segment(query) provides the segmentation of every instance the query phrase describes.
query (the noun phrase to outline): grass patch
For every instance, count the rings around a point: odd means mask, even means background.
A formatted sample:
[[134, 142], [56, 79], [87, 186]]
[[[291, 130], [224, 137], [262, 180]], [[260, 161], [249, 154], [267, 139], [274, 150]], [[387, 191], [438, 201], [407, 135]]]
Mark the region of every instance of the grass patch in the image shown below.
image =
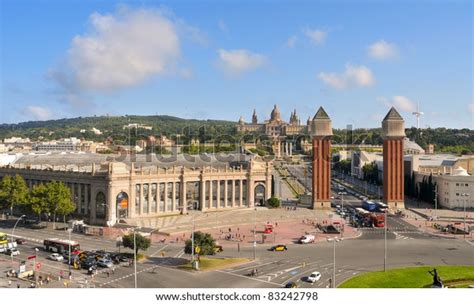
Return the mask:
[[340, 288], [417, 288], [430, 287], [433, 281], [432, 277], [428, 272], [435, 267], [438, 271], [439, 276], [443, 280], [444, 284], [450, 286], [449, 282], [469, 282], [474, 281], [474, 266], [446, 266], [434, 266], [412, 267], [387, 270], [386, 272], [381, 271], [365, 273], [350, 279], [338, 286]]
[[[201, 257], [200, 260], [199, 266], [199, 270], [212, 270], [223, 269], [237, 264], [241, 264], [249, 262], [250, 260], [246, 258], [215, 258]], [[179, 266], [179, 268], [190, 270], [193, 270], [191, 263], [192, 262], [187, 262], [189, 263]]]

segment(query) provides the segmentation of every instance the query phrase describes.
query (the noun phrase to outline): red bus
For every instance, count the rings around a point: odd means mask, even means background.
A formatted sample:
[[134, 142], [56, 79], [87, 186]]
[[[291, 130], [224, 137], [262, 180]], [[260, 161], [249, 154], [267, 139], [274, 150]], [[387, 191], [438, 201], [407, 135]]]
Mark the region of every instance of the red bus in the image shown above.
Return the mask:
[[384, 215], [379, 214], [375, 214], [373, 212], [370, 216], [371, 219], [374, 227], [381, 228], [383, 228], [385, 225], [385, 219]]
[[80, 247], [79, 243], [75, 241], [63, 240], [56, 238], [51, 238], [49, 239], [44, 240], [44, 247], [46, 251], [56, 252], [60, 253], [69, 252], [69, 247], [70, 245], [71, 254], [79, 253]]

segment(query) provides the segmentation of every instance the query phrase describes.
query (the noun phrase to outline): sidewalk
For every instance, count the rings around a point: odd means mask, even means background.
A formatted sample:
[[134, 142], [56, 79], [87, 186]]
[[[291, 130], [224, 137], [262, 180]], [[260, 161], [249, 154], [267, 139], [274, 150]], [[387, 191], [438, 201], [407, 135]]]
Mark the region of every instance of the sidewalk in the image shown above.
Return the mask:
[[[313, 215], [306, 213], [306, 217], [292, 218], [282, 218], [279, 220], [267, 221], [259, 219], [256, 225], [256, 236], [257, 244], [287, 244], [296, 243], [299, 238], [306, 234], [312, 234], [316, 236], [315, 242], [326, 241], [327, 237], [339, 236], [345, 238], [355, 238], [360, 234], [358, 230], [345, 223], [340, 217], [329, 218], [327, 212], [317, 212], [315, 218], [313, 210]], [[225, 248], [235, 246], [235, 248], [253, 246], [254, 236], [254, 223], [242, 223], [234, 225], [228, 225], [216, 228], [212, 227], [202, 227], [196, 226], [196, 231], [210, 233], [216, 240], [221, 245]], [[331, 224], [331, 220], [339, 222], [345, 227], [342, 235], [325, 234], [319, 231], [315, 226], [318, 223], [322, 224], [324, 220]], [[170, 235], [168, 241], [179, 244], [190, 237], [190, 231], [186, 232], [174, 233]], [[268, 222], [274, 226], [274, 232], [270, 234], [264, 234], [264, 225]], [[287, 211], [291, 213], [295, 211]]]

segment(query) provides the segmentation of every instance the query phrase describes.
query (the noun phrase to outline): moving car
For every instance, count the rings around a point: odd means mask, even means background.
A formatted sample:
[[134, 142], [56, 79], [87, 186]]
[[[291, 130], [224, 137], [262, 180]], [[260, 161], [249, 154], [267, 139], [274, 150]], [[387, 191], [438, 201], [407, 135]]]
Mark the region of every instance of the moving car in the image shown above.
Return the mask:
[[6, 254], [8, 255], [15, 256], [20, 254], [20, 251], [16, 248], [9, 248], [6, 250]]
[[294, 282], [288, 282], [285, 286], [285, 288], [298, 288], [297, 284]]
[[58, 253], [54, 253], [50, 255], [49, 254], [48, 259], [56, 261], [62, 261], [64, 260], [63, 256]]
[[100, 259], [97, 261], [97, 265], [104, 268], [112, 268], [114, 266], [113, 262], [109, 259]]
[[18, 245], [26, 244], [26, 240], [21, 238], [17, 238], [15, 241]]
[[299, 243], [304, 244], [313, 243], [315, 240], [315, 236], [313, 235], [308, 235], [310, 234], [302, 236], [299, 240]]
[[307, 278], [307, 281], [313, 283], [320, 280], [321, 278], [321, 273], [316, 271], [316, 272], [311, 273]]
[[278, 245], [271, 247], [271, 249], [269, 250], [274, 251], [285, 251], [287, 250], [287, 246], [285, 245]]

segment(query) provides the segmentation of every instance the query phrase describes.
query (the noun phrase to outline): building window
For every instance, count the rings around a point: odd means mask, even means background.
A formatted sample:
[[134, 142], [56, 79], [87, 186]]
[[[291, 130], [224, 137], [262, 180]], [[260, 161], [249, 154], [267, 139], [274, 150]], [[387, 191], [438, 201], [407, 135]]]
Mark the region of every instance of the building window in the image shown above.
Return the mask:
[[152, 202], [151, 211], [152, 213], [156, 213], [157, 211], [157, 184], [155, 183], [154, 182], [151, 186], [151, 198]]
[[206, 208], [210, 208], [210, 181], [205, 181], [205, 206]]
[[456, 196], [459, 196], [459, 193], [456, 193]]
[[[187, 182], [186, 187], [186, 193], [187, 191], [186, 198], [187, 209], [196, 208], [196, 211], [197, 210], [201, 209], [199, 205], [200, 201], [200, 182], [196, 181], [197, 182]], [[190, 204], [193, 204], [193, 207], [189, 207]]]
[[218, 182], [215, 180], [213, 180], [212, 183], [212, 207], [217, 208], [217, 203], [218, 205], [217, 198], [217, 190]]
[[140, 184], [136, 184], [135, 195], [135, 212], [138, 214], [140, 214], [140, 210], [141, 196], [141, 186]]
[[149, 190], [149, 185], [147, 184], [143, 184], [143, 213], [148, 213], [148, 208], [149, 202], [148, 198]]
[[167, 185], [167, 211], [172, 211], [173, 209], [173, 184], [172, 182], [168, 182]]
[[233, 180], [228, 180], [227, 183], [227, 205], [228, 207], [232, 206], [232, 202], [233, 186]]
[[78, 184], [74, 184], [74, 202], [77, 208], [76, 207], [77, 213], [80, 213], [80, 209], [79, 192], [79, 186]]
[[459, 186], [459, 183], [456, 183], [456, 186]]
[[103, 192], [98, 192], [96, 196], [96, 218], [99, 219], [105, 219], [106, 217], [106, 198]]
[[181, 195], [180, 197], [181, 189], [180, 182], [176, 182], [175, 185], [175, 206], [176, 206], [175, 210], [179, 210], [182, 208], [181, 199], [180, 201]]
[[220, 189], [219, 194], [219, 205], [220, 207], [224, 207], [225, 205], [225, 200], [224, 202], [225, 196], [225, 182], [226, 181], [223, 180], [219, 181], [219, 185]]
[[87, 189], [87, 214], [90, 215], [91, 213], [91, 185], [89, 184], [88, 183], [86, 187]]
[[85, 184], [81, 184], [80, 186], [81, 190], [80, 196], [81, 208], [81, 212], [82, 214], [86, 214], [86, 201]]
[[164, 212], [165, 210], [165, 183], [160, 183], [159, 186], [159, 210], [160, 212]]
[[235, 193], [235, 204], [236, 206], [240, 206], [240, 185], [241, 181], [240, 180], [236, 180], [235, 183], [235, 189], [234, 187]]

